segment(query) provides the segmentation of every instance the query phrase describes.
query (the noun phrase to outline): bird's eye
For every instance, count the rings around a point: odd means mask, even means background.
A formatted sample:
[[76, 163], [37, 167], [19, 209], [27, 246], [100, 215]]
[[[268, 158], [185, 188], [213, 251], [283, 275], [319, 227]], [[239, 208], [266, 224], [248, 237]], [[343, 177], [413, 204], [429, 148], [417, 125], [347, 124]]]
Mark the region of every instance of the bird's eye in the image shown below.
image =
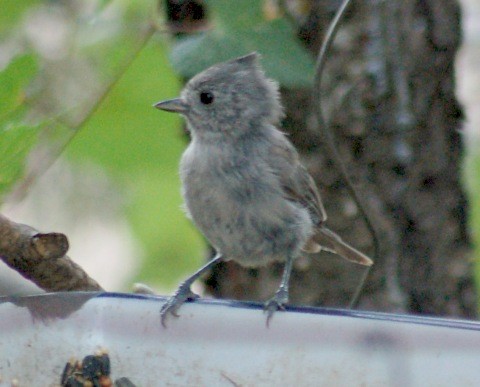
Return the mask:
[[210, 104], [214, 101], [214, 97], [213, 93], [209, 92], [201, 92], [200, 95], [200, 102], [206, 105]]

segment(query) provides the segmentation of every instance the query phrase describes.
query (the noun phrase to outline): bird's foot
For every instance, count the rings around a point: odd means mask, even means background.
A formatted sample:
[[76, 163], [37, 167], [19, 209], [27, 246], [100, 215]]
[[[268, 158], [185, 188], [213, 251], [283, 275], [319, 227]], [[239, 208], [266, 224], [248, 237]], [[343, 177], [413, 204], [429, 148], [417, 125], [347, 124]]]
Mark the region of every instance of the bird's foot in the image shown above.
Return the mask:
[[178, 289], [173, 296], [170, 297], [167, 301], [162, 307], [160, 313], [162, 326], [166, 328], [166, 319], [168, 314], [178, 317], [177, 311], [183, 303], [189, 300], [193, 300], [199, 298], [199, 296], [191, 291], [190, 284], [182, 284]]
[[264, 304], [264, 312], [267, 313], [266, 326], [269, 327], [270, 322], [275, 312], [281, 310], [285, 310], [285, 306], [288, 302], [288, 289], [280, 287], [273, 297]]

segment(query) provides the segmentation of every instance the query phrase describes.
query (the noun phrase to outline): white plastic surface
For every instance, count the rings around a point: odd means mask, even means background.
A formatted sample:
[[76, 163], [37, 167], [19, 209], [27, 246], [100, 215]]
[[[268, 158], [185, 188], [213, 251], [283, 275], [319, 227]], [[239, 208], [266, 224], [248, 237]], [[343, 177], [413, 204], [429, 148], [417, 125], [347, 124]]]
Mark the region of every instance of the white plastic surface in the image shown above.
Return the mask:
[[47, 386], [58, 384], [64, 365], [71, 357], [82, 358], [100, 348], [107, 349], [110, 356], [113, 379], [125, 376], [138, 386], [382, 386], [480, 386], [480, 325], [473, 322], [312, 308], [276, 313], [267, 329], [263, 311], [256, 305], [216, 301], [188, 303], [179, 310], [180, 318], [169, 318], [166, 329], [160, 325], [159, 312], [164, 298], [115, 294], [64, 293], [0, 300], [0, 375], [4, 384], [16, 378], [21, 386]]

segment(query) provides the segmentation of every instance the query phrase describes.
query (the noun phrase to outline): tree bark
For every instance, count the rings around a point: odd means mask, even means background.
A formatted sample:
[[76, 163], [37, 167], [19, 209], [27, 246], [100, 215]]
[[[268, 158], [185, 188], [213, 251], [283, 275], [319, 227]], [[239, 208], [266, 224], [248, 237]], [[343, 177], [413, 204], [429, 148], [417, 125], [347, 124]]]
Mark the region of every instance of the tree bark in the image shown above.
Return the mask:
[[[477, 299], [470, 256], [470, 241], [467, 225], [468, 204], [461, 183], [461, 166], [463, 146], [461, 140], [462, 109], [455, 96], [454, 59], [461, 40], [460, 8], [455, 0], [416, 0], [394, 1], [369, 0], [362, 2], [354, 1], [340, 29], [329, 56], [323, 84], [323, 108], [331, 124], [340, 154], [379, 232], [380, 254], [367, 280], [358, 305], [362, 309], [476, 318]], [[283, 126], [289, 133], [321, 190], [329, 218], [327, 224], [353, 245], [365, 252], [372, 254], [372, 240], [355, 204], [345, 189], [344, 179], [339, 175], [325, 146], [325, 140], [318, 128], [311, 127], [310, 90], [284, 90], [282, 94], [287, 113]], [[317, 256], [303, 257], [298, 261], [291, 279], [291, 303], [343, 307], [348, 305], [362, 277], [363, 269], [326, 253]], [[250, 300], [266, 300], [275, 292], [282, 272], [282, 264], [256, 270], [243, 269], [234, 263], [229, 262], [218, 266], [206, 282], [211, 293], [217, 297]], [[299, 29], [299, 35], [313, 55], [317, 54], [322, 38], [341, 1], [315, 1], [307, 20]]]

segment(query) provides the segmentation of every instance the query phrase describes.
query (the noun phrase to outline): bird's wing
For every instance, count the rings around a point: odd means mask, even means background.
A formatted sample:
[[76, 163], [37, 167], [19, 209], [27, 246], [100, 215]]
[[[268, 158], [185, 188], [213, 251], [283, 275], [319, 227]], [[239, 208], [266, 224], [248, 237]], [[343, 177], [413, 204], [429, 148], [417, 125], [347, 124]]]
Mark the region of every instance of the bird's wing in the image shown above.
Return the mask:
[[370, 266], [374, 263], [369, 257], [364, 254], [343, 241], [341, 237], [326, 227], [324, 226], [320, 226], [316, 235], [312, 238], [315, 242], [309, 241], [310, 245], [314, 245], [317, 244], [322, 249], [335, 253], [352, 262], [366, 266]]
[[362, 265], [369, 266], [374, 263], [371, 259], [342, 240], [337, 234], [325, 227], [324, 223], [327, 217], [322, 201], [317, 188], [312, 178], [305, 168], [300, 163], [298, 154], [292, 144], [280, 132], [275, 138], [270, 154], [271, 167], [275, 174], [279, 176], [280, 183], [287, 199], [299, 203], [308, 210], [312, 218], [313, 223], [317, 226], [317, 231], [313, 237], [303, 246], [302, 250], [308, 253], [316, 253], [323, 250], [338, 254], [348, 260]]
[[325, 222], [327, 217], [320, 195], [313, 179], [305, 168], [300, 162], [298, 154], [294, 147], [284, 136], [280, 131], [274, 138], [272, 149], [270, 153], [271, 167], [273, 171], [278, 177], [286, 198], [289, 200], [299, 203], [308, 210], [315, 225], [319, 225]]

